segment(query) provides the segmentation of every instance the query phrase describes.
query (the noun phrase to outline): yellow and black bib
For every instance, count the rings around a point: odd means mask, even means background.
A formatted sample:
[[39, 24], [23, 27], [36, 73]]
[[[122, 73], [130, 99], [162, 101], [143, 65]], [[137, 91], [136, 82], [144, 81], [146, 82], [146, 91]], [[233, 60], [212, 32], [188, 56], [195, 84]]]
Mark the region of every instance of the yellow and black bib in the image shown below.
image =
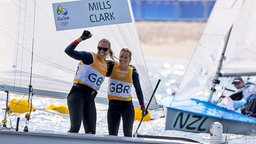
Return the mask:
[[107, 64], [105, 60], [99, 59], [95, 53], [92, 53], [93, 57], [93, 63], [89, 65], [83, 64], [83, 62], [81, 61], [79, 62], [77, 71], [74, 79], [74, 83], [77, 84], [81, 84], [86, 85], [94, 89], [95, 90], [99, 90], [100, 86], [103, 82], [104, 81], [107, 70]]
[[115, 100], [130, 101], [132, 100], [131, 91], [132, 85], [133, 83], [132, 78], [133, 68], [129, 66], [126, 71], [121, 71], [119, 68], [120, 63], [116, 63], [113, 68], [112, 73], [110, 76], [109, 81], [108, 99], [111, 100]]

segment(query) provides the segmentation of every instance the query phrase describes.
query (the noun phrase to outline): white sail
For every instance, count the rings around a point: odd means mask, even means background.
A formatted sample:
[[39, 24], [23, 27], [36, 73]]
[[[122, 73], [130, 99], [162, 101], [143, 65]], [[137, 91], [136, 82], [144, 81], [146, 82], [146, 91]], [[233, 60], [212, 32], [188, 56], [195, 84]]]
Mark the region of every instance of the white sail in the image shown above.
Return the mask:
[[[59, 98], [65, 98], [71, 87], [78, 61], [71, 58], [63, 52], [64, 50], [70, 43], [81, 35], [84, 29], [91, 31], [93, 37], [79, 44], [77, 50], [96, 51], [97, 44], [100, 39], [105, 38], [110, 40], [114, 54], [118, 57], [120, 49], [125, 47], [130, 48], [133, 54], [131, 64], [136, 67], [140, 75], [140, 79], [144, 96], [145, 103], [148, 102], [153, 91], [142, 51], [140, 47], [140, 43], [134, 22], [130, 23], [110, 25], [63, 31], [56, 31], [55, 27], [52, 7], [52, 3], [68, 1], [66, 0], [59, 1], [53, 0], [40, 0], [36, 1], [18, 0], [0, 0], [0, 7], [1, 11], [0, 18], [0, 39], [1, 43], [0, 52], [0, 90], [14, 92], [28, 93], [28, 87], [30, 84], [30, 75], [32, 71], [31, 83], [34, 95], [49, 96]], [[96, 99], [99, 102], [107, 102], [107, 79], [106, 79]], [[133, 91], [135, 106], [136, 104], [136, 95]], [[157, 102], [153, 99], [151, 107]], [[131, 5], [129, 5], [131, 14], [132, 15]]]
[[246, 0], [237, 20], [235, 21], [230, 39], [228, 43], [227, 50], [225, 56], [226, 56], [226, 60], [224, 61], [222, 71], [226, 73], [240, 73], [240, 75], [245, 76], [247, 75], [242, 73], [249, 73], [256, 72], [255, 58], [256, 48], [256, 30], [255, 26], [256, 22], [256, 1], [252, 0]]
[[225, 45], [227, 35], [237, 16], [240, 11], [243, 4], [243, 0], [217, 0], [212, 12], [209, 18], [204, 32], [199, 41], [188, 66], [185, 73], [175, 97], [173, 101], [179, 101], [187, 99], [194, 97], [203, 96], [206, 98], [208, 98], [213, 78], [216, 72], [220, 57], [223, 49]]
[[[167, 105], [166, 130], [177, 130], [201, 133], [211, 133], [215, 130], [211, 130], [215, 121], [220, 122], [223, 127], [223, 133], [228, 133], [248, 135], [255, 135], [256, 121], [255, 117], [252, 115], [243, 115], [234, 104], [241, 103], [237, 105], [243, 106], [244, 103], [240, 101], [232, 101], [229, 96], [231, 93], [226, 91], [236, 90], [231, 83], [234, 76], [255, 76], [256, 68], [254, 61], [256, 49], [256, 30], [255, 26], [256, 22], [256, 0], [218, 0], [212, 12], [204, 32], [200, 40], [189, 65], [176, 96], [169, 107]], [[222, 104], [216, 104], [216, 100], [220, 100]]]

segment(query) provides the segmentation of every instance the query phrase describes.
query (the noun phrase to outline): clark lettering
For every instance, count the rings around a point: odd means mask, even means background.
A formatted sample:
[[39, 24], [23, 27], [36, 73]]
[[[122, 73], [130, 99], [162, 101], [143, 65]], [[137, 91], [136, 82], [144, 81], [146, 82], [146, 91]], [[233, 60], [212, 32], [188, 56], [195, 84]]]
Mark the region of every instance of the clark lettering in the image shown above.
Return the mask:
[[102, 77], [98, 77], [97, 75], [92, 73], [92, 75], [91, 73], [88, 77], [89, 81], [94, 82], [92, 83], [96, 83], [97, 86], [100, 86], [102, 83], [104, 79]]
[[89, 5], [89, 11], [102, 10], [107, 9], [111, 9], [111, 6], [110, 1], [105, 1], [101, 2], [97, 2], [89, 3], [88, 7]]
[[121, 85], [123, 84], [119, 84], [115, 85], [114, 83], [111, 83], [110, 86], [109, 90], [110, 88], [110, 92], [123, 93], [129, 93], [130, 88], [131, 87], [127, 85], [125, 86]]
[[95, 14], [91, 14], [90, 17], [90, 21], [93, 22], [97, 22], [108, 21], [115, 20], [114, 13], [115, 12], [110, 12], [108, 13], [100, 13], [99, 15]]

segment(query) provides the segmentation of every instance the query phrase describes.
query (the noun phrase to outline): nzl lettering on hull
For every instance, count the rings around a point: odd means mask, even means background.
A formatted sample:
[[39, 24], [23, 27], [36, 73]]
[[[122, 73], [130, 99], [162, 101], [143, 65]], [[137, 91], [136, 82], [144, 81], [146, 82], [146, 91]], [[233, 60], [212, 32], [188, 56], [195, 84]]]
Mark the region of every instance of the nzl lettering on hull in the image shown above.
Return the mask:
[[92, 0], [87, 0], [85, 1], [75, 1], [71, 2], [55, 3], [52, 4], [53, 8], [55, 24], [56, 26], [56, 30], [64, 30], [81, 28], [98, 26], [115, 24], [128, 23], [132, 22], [132, 20], [129, 5], [128, 0], [96, 0], [98, 1]]
[[176, 111], [172, 110], [168, 110], [168, 112], [166, 120], [166, 129], [169, 130], [173, 129], [177, 130], [188, 131], [198, 132], [203, 133], [201, 132], [205, 133], [209, 132], [209, 129], [210, 125], [215, 121], [206, 117], [194, 114], [190, 114], [185, 112]]

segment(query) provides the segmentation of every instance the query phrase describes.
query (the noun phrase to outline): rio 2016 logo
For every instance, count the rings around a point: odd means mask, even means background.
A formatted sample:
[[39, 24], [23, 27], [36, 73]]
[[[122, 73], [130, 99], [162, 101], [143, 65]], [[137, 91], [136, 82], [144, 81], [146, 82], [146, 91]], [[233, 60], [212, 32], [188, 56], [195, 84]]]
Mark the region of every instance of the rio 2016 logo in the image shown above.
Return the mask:
[[67, 27], [69, 24], [69, 19], [70, 19], [68, 15], [68, 10], [65, 8], [64, 8], [60, 5], [59, 4], [56, 10], [56, 11], [59, 16], [57, 17], [57, 21], [59, 21], [59, 24], [64, 27]]
[[58, 15], [62, 14], [63, 15], [67, 15], [68, 13], [67, 9], [62, 7], [61, 5], [58, 5], [57, 9], [57, 13]]

